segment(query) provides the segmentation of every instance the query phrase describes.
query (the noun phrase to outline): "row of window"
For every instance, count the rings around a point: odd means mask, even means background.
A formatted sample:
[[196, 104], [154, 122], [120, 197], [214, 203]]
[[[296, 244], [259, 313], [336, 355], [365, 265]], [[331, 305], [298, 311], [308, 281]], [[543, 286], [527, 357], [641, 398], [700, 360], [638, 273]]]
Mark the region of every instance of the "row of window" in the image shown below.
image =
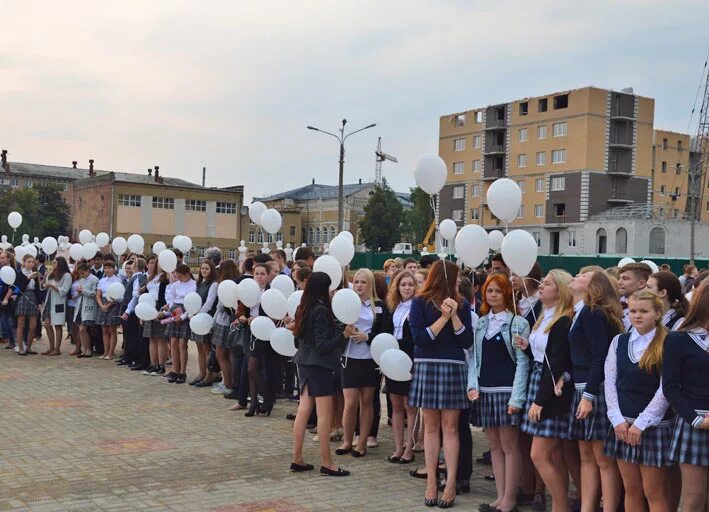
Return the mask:
[[[552, 176], [550, 179], [550, 191], [565, 191], [565, 176]], [[465, 185], [458, 185], [453, 188], [452, 199], [463, 199], [465, 195]], [[545, 178], [535, 178], [535, 191], [542, 194], [545, 190]], [[482, 189], [481, 184], [476, 183], [471, 185], [471, 197], [480, 197]], [[517, 183], [523, 193], [526, 193], [526, 180], [518, 180]]]
[[[552, 136], [556, 137], [568, 136], [568, 123], [565, 121], [552, 124]], [[457, 138], [453, 140], [454, 147], [454, 151], [458, 152], [466, 150], [465, 149], [466, 138]], [[542, 140], [547, 138], [547, 125], [539, 125], [537, 128], [537, 139]], [[518, 128], [518, 142], [526, 142], [528, 139], [528, 128]], [[480, 149], [482, 146], [482, 135], [475, 135], [473, 138], [473, 149]]]
[[323, 243], [328, 243], [336, 237], [336, 230], [335, 226], [328, 227], [323, 227], [321, 231], [320, 227], [319, 227], [303, 229], [303, 237], [307, 245], [313, 244], [315, 245]]
[[[11, 178], [0, 178], [0, 186], [9, 186], [13, 188], [20, 188], [20, 178], [16, 177]], [[65, 182], [61, 183], [46, 180], [42, 180], [40, 183], [44, 185], [51, 183], [59, 187], [59, 190], [64, 192], [68, 191], [68, 183]], [[28, 178], [25, 182], [25, 188], [33, 188], [35, 182]]]
[[[119, 206], [136, 207], [141, 207], [142, 203], [142, 196], [129, 194], [119, 194], [118, 199]], [[152, 207], [158, 209], [169, 209], [174, 210], [175, 206], [175, 198], [152, 196]], [[188, 199], [185, 203], [185, 209], [189, 211], [207, 212], [207, 200], [200, 200]], [[235, 214], [237, 209], [237, 204], [230, 202], [216, 202], [216, 213], [221, 214]]]
[[[663, 138], [662, 145], [662, 149], [664, 150], [668, 150], [669, 146], [669, 142], [667, 138]], [[682, 140], [678, 140], [677, 143], [676, 149], [681, 152], [684, 149]]]
[[[551, 151], [551, 160], [552, 164], [561, 164], [566, 163], [566, 149], [557, 149]], [[465, 162], [460, 161], [453, 163], [453, 175], [462, 175], [465, 171]], [[517, 168], [526, 168], [528, 165], [528, 159], [527, 154], [517, 154]], [[542, 151], [536, 153], [536, 166], [546, 166], [546, 152]], [[480, 172], [482, 165], [481, 160], [472, 160], [472, 172]]]
[[[556, 110], [568, 108], [569, 102], [569, 98], [568, 94], [563, 94], [552, 97], [552, 101], [553, 109]], [[549, 103], [547, 98], [541, 98], [537, 100], [537, 111], [540, 113], [547, 112]], [[529, 112], [529, 101], [519, 102], [519, 116], [527, 116]], [[454, 121], [456, 126], [461, 127], [465, 125], [466, 118], [465, 114], [460, 114], [455, 116]], [[483, 111], [478, 111], [474, 113], [475, 123], [483, 123]]]
[[[268, 233], [264, 233], [260, 228], [255, 230], [250, 230], [249, 232], [248, 239], [249, 243], [258, 243], [260, 244], [265, 242], [272, 243], [283, 240], [283, 235], [281, 231], [277, 232], [275, 235]], [[295, 226], [291, 226], [291, 236], [295, 236]]]
[[[680, 163], [676, 163], [675, 168], [675, 174], [680, 176], [682, 168], [682, 164]], [[667, 173], [667, 163], [666, 161], [662, 161], [661, 166], [661, 172], [663, 173]]]

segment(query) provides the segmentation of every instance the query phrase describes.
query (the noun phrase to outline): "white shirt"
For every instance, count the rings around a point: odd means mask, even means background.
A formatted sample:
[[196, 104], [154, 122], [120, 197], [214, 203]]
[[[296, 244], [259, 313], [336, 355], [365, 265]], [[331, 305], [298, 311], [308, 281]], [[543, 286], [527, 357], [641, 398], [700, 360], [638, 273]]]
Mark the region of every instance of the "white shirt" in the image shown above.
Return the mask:
[[573, 327], [581, 311], [585, 305], [585, 301], [582, 299], [574, 304], [574, 315], [570, 329], [571, 328]]
[[146, 288], [148, 292], [153, 299], [157, 301], [159, 297], [160, 279], [160, 275], [156, 275], [153, 279], [146, 283]]
[[[177, 280], [169, 286], [166, 292], [166, 302], [171, 309], [176, 304], [183, 304], [185, 296], [189, 293], [196, 291], [196, 284], [193, 278], [188, 280], [189, 281], [184, 282]], [[182, 320], [184, 320], [189, 316], [185, 311], [181, 316]]]
[[695, 328], [688, 332], [689, 336], [705, 351], [709, 351], [709, 336], [707, 330], [702, 328]]
[[[366, 301], [361, 304], [360, 315], [354, 326], [360, 331], [369, 334], [371, 331], [375, 317], [370, 301]], [[346, 355], [348, 358], [359, 359], [372, 359], [370, 348], [370, 345], [365, 341], [358, 343], [350, 340], [347, 347]], [[381, 313], [381, 308], [377, 307], [377, 312]]]
[[112, 277], [105, 276], [100, 279], [97, 287], [101, 292], [104, 303], [108, 302], [109, 300], [107, 296], [108, 288], [114, 283], [119, 283], [123, 284], [122, 279], [116, 275], [110, 276]]
[[491, 312], [488, 315], [488, 324], [486, 333], [485, 338], [490, 339], [500, 331], [502, 327], [507, 321], [508, 314], [507, 310], [495, 314]]
[[537, 328], [530, 333], [529, 342], [532, 350], [534, 361], [539, 362], [543, 362], [548, 341], [549, 332], [545, 332], [551, 321], [556, 311], [556, 307], [552, 307], [543, 310], [543, 317], [542, 321]]
[[412, 302], [411, 298], [410, 300], [403, 302], [399, 303], [393, 314], [393, 320], [394, 330], [393, 335], [397, 340], [401, 340], [403, 337], [403, 327], [406, 320], [408, 319]]
[[260, 315], [260, 305], [261, 297], [263, 294], [265, 290], [263, 289], [259, 291], [259, 296], [258, 300], [256, 304], [250, 308], [250, 316], [252, 317], [256, 317]]
[[525, 317], [534, 307], [539, 300], [537, 294], [534, 294], [528, 297], [522, 297], [517, 303], [519, 311], [519, 315]]
[[[620, 411], [616, 385], [617, 377], [617, 358], [616, 353], [620, 334], [616, 335], [610, 346], [605, 363], [605, 394], [607, 405], [607, 416], [615, 428], [627, 420]], [[633, 422], [636, 427], [642, 431], [650, 427], [658, 425], [662, 420], [669, 407], [669, 403], [665, 397], [661, 382], [654, 396], [647, 406]], [[628, 351], [630, 360], [635, 364], [639, 361], [655, 335], [655, 329], [643, 335], [639, 334], [635, 328], [629, 335]]]
[[218, 284], [217, 282], [213, 282], [210, 286], [208, 290], [208, 294], [206, 299], [201, 307], [199, 312], [209, 313], [213, 306], [217, 298]]
[[[34, 290], [36, 285], [35, 281], [36, 280], [33, 279], [29, 280], [26, 290]], [[21, 270], [25, 277], [29, 277], [33, 272], [32, 270], [27, 270], [23, 267]]]

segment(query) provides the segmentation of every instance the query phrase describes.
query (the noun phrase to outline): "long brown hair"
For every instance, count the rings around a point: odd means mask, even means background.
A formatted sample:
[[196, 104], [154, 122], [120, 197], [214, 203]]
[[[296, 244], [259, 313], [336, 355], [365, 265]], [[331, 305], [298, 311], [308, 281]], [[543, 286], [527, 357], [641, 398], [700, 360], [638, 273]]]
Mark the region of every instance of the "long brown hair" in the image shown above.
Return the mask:
[[647, 372], [652, 373], [659, 374], [661, 369], [664, 346], [665, 340], [667, 336], [667, 331], [662, 322], [663, 301], [659, 295], [646, 289], [634, 292], [628, 301], [646, 301], [650, 302], [657, 315], [655, 323], [655, 334], [653, 338], [639, 361], [639, 367]]
[[330, 311], [331, 303], [329, 289], [331, 282], [330, 277], [325, 272], [313, 272], [307, 281], [301, 298], [301, 302], [296, 311], [293, 332], [296, 336], [303, 336], [304, 320], [312, 308], [319, 302], [326, 306]]
[[670, 308], [674, 310], [678, 317], [682, 317], [686, 315], [689, 307], [688, 301], [687, 300], [682, 292], [682, 286], [678, 278], [674, 273], [667, 271], [661, 271], [653, 274], [649, 277], [656, 280], [658, 290], [665, 290], [670, 304]]
[[507, 274], [503, 272], [498, 272], [492, 274], [488, 277], [483, 285], [481, 292], [482, 299], [482, 303], [480, 310], [481, 315], [487, 315], [492, 310], [491, 306], [487, 303], [486, 296], [486, 291], [489, 285], [493, 283], [497, 284], [499, 286], [503, 293], [505, 308], [509, 311], [515, 313], [515, 308], [513, 294], [512, 284]]
[[[197, 284], [199, 285], [204, 281], [210, 282], [208, 283], [216, 282], [218, 276], [216, 267], [213, 261], [208, 258], [204, 258], [201, 263], [198, 272]], [[210, 270], [208, 281], [204, 279], [201, 270], [201, 266], [205, 264], [209, 266]]]
[[416, 294], [428, 302], [431, 302], [438, 306], [448, 297], [453, 298], [458, 304], [460, 308], [463, 303], [463, 298], [456, 287], [459, 270], [456, 264], [449, 261], [439, 260], [432, 265], [422, 289]]
[[397, 272], [390, 284], [386, 299], [387, 306], [392, 313], [402, 301], [399, 291], [399, 286], [401, 281], [406, 278], [410, 278], [413, 282], [414, 288], [416, 288], [416, 281], [413, 273], [405, 270]]
[[65, 274], [71, 272], [69, 268], [68, 264], [65, 258], [61, 256], [57, 256], [54, 261], [54, 268], [47, 278], [50, 280], [58, 281], [62, 279]]
[[705, 283], [698, 288], [694, 290], [689, 310], [684, 322], [679, 330], [685, 332], [698, 328], [708, 329], [709, 325], [709, 284]]
[[240, 278], [240, 273], [237, 265], [232, 259], [228, 259], [221, 262], [219, 268], [218, 277], [218, 281], [221, 282], [228, 279], [232, 279], [234, 280]]
[[602, 270], [600, 271], [594, 271], [593, 275], [589, 283], [586, 296], [586, 303], [591, 310], [598, 309], [603, 313], [609, 323], [616, 328], [616, 332], [623, 332], [625, 328], [622, 320], [623, 316], [619, 293], [616, 286], [612, 283], [608, 275]]

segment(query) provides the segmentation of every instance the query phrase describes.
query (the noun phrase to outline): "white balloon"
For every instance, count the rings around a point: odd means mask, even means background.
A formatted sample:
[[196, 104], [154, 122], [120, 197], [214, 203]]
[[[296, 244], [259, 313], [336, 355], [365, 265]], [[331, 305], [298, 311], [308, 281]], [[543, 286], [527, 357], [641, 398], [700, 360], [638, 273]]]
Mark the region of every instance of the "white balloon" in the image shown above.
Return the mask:
[[221, 282], [218, 286], [217, 293], [219, 300], [223, 306], [231, 308], [235, 308], [238, 298], [238, 286], [235, 282], [230, 279], [228, 279]]
[[137, 234], [133, 234], [129, 236], [127, 242], [127, 246], [130, 252], [137, 254], [142, 254], [144, 247], [144, 240], [142, 236]]
[[89, 242], [82, 246], [82, 251], [83, 257], [87, 260], [93, 259], [96, 255], [99, 249], [96, 243], [93, 242]]
[[192, 247], [192, 242], [191, 238], [185, 235], [180, 235], [177, 240], [173, 240], [173, 247], [180, 250], [184, 254], [188, 254]]
[[90, 242], [91, 242], [92, 238], [93, 235], [91, 231], [87, 229], [84, 229], [80, 231], [79, 236], [79, 242], [84, 245], [85, 245]]
[[332, 310], [336, 318], [345, 325], [350, 325], [355, 323], [359, 317], [361, 309], [361, 299], [354, 290], [348, 288], [344, 288], [337, 291], [332, 298]]
[[286, 275], [280, 274], [274, 278], [270, 285], [271, 289], [276, 289], [282, 292], [287, 299], [295, 290], [295, 285], [293, 281], [290, 277]]
[[341, 236], [346, 238], [351, 242], [354, 244], [354, 238], [351, 232], [346, 230], [344, 230], [337, 234], [338, 237]]
[[42, 241], [42, 249], [45, 254], [50, 255], [54, 254], [58, 248], [58, 244], [57, 240], [53, 237], [45, 237]]
[[148, 293], [144, 293], [139, 296], [138, 302], [139, 304], [144, 303], [151, 304], [154, 308], [156, 301], [156, 299], [152, 294]]
[[183, 301], [183, 305], [186, 312], [190, 315], [196, 315], [202, 307], [202, 300], [200, 295], [196, 292], [190, 292], [184, 297]]
[[22, 224], [22, 220], [23, 220], [22, 216], [19, 212], [13, 211], [8, 214], [7, 221], [11, 228], [16, 229]]
[[488, 234], [489, 240], [490, 249], [497, 252], [501, 249], [501, 245], [504, 238], [504, 234], [498, 230], [493, 230]]
[[214, 321], [213, 317], [206, 313], [198, 313], [190, 319], [190, 328], [194, 334], [200, 335], [204, 335], [209, 334], [212, 328]]
[[620, 268], [624, 267], [626, 265], [631, 263], [635, 263], [635, 261], [633, 258], [627, 257], [623, 257], [619, 262], [617, 266]]
[[649, 266], [653, 273], [659, 272], [659, 267], [653, 261], [649, 260], [643, 260], [639, 263], [643, 263]]
[[118, 256], [119, 256], [125, 253], [127, 249], [127, 242], [125, 238], [119, 236], [113, 239], [111, 246], [112, 246], [112, 251]]
[[158, 255], [167, 248], [166, 244], [164, 242], [160, 241], [156, 241], [152, 246], [152, 250], [153, 254]]
[[502, 178], [494, 181], [487, 191], [487, 199], [488, 207], [495, 216], [506, 223], [510, 223], [517, 217], [522, 201], [522, 194], [521, 190], [515, 181], [508, 178]]
[[[154, 305], [147, 301], [142, 301], [137, 304], [134, 311], [138, 318], [144, 321], [151, 321], [156, 319], [158, 315], [158, 311], [156, 309]], [[145, 294], [140, 297], [147, 296], [150, 294]]]
[[110, 284], [108, 288], [106, 293], [106, 297], [110, 300], [121, 300], [125, 292], [125, 288], [123, 284], [119, 282], [115, 282]]
[[110, 239], [108, 234], [104, 232], [101, 232], [96, 235], [96, 237], [95, 241], [98, 247], [101, 248], [106, 247], [109, 243]]
[[1, 267], [0, 270], [0, 278], [6, 285], [11, 286], [15, 283], [16, 278], [16, 274], [15, 269], [8, 265]]
[[177, 265], [177, 258], [174, 252], [171, 250], [166, 249], [158, 255], [158, 262], [161, 269], [166, 272], [170, 273], [174, 271]]
[[83, 247], [80, 243], [75, 243], [70, 246], [69, 251], [70, 257], [74, 260], [78, 262], [79, 261], [83, 258]]
[[251, 220], [254, 224], [260, 225], [262, 215], [267, 208], [265, 204], [258, 201], [251, 204], [248, 208], [249, 212], [249, 216]]
[[372, 341], [370, 348], [372, 357], [377, 364], [380, 364], [380, 358], [385, 351], [389, 349], [398, 349], [399, 345], [397, 340], [391, 333], [381, 333], [376, 335]]
[[269, 317], [265, 316], [258, 316], [252, 320], [250, 327], [252, 332], [253, 336], [260, 340], [265, 341], [269, 341], [272, 334], [276, 327], [273, 321]]
[[439, 231], [442, 238], [449, 241], [455, 238], [457, 230], [457, 226], [456, 226], [455, 222], [450, 219], [445, 219], [439, 223]]
[[331, 281], [329, 289], [334, 290], [340, 285], [343, 275], [341, 266], [337, 259], [329, 255], [324, 255], [317, 258], [314, 264], [313, 269], [314, 272], [323, 272], [329, 275]]
[[416, 165], [414, 172], [414, 177], [417, 185], [430, 195], [435, 195], [443, 188], [447, 175], [447, 168], [445, 162], [438, 155], [432, 154], [423, 154], [420, 158]]
[[253, 307], [259, 302], [261, 291], [256, 281], [250, 278], [248, 278], [241, 281], [238, 286], [238, 299], [247, 307]]
[[329, 254], [335, 258], [339, 263], [341, 267], [348, 266], [355, 254], [355, 249], [351, 239], [341, 234], [334, 238], [329, 245]]
[[489, 238], [487, 232], [480, 226], [476, 224], [469, 224], [460, 229], [455, 238], [455, 245], [456, 251], [461, 260], [469, 267], [476, 267], [480, 265], [488, 254], [489, 248]]
[[280, 327], [273, 330], [270, 338], [271, 346], [275, 352], [286, 357], [293, 357], [297, 350], [295, 346], [293, 333], [288, 328]]
[[280, 230], [282, 223], [282, 219], [281, 215], [277, 210], [273, 209], [267, 209], [261, 214], [260, 224], [268, 233], [272, 234], [276, 234]]
[[390, 379], [396, 381], [408, 381], [412, 379], [411, 372], [412, 366], [413, 364], [409, 356], [403, 351], [399, 349], [389, 349], [382, 354], [380, 362], [380, 367], [383, 374]]
[[288, 313], [291, 318], [295, 318], [298, 306], [300, 305], [303, 294], [303, 290], [296, 290], [288, 299]]
[[288, 307], [287, 300], [283, 293], [276, 289], [268, 289], [261, 295], [261, 306], [266, 314], [274, 320], [281, 320], [288, 314]]
[[34, 245], [30, 244], [24, 246], [24, 250], [25, 254], [29, 254], [33, 256], [34, 257], [36, 257], [37, 253], [37, 249]]
[[23, 258], [25, 254], [27, 254], [24, 247], [22, 246], [16, 246], [14, 250], [15, 250], [15, 256], [17, 263], [21, 263]]
[[501, 245], [501, 253], [505, 263], [511, 271], [519, 276], [527, 276], [536, 261], [538, 248], [536, 241], [529, 232], [521, 229], [517, 229], [509, 232], [505, 236]]

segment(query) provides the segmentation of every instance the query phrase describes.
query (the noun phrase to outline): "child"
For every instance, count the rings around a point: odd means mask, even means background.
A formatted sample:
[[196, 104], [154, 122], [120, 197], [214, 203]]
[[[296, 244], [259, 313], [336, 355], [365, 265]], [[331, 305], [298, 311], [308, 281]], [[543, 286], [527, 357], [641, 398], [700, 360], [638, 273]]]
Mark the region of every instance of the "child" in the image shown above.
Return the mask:
[[[35, 355], [37, 353], [31, 350], [39, 312], [38, 306], [39, 302], [40, 281], [38, 272], [35, 271], [35, 266], [36, 260], [32, 255], [26, 254], [22, 260], [22, 265], [20, 269], [16, 271], [15, 291], [19, 294], [16, 298], [16, 303], [15, 314], [17, 321], [16, 339], [19, 346], [19, 350], [18, 354], [22, 356], [29, 354]], [[28, 322], [28, 329], [25, 331], [25, 323]], [[28, 332], [25, 346], [25, 332]]]
[[98, 308], [96, 300], [96, 291], [99, 281], [97, 277], [91, 273], [90, 266], [86, 262], [82, 262], [77, 265], [78, 274], [80, 278], [77, 290], [79, 297], [75, 311], [74, 323], [79, 325], [79, 335], [81, 342], [81, 352], [77, 357], [82, 358], [93, 357], [89, 327], [95, 325], [98, 314]]
[[103, 276], [99, 281], [96, 292], [96, 301], [99, 309], [96, 323], [102, 327], [103, 343], [105, 352], [101, 359], [108, 360], [113, 359], [117, 341], [117, 328], [120, 323], [121, 318], [120, 314], [121, 304], [118, 300], [108, 298], [108, 290], [111, 285], [115, 283], [122, 283], [122, 279], [115, 274], [115, 264], [111, 261], [105, 260], [103, 264]]

